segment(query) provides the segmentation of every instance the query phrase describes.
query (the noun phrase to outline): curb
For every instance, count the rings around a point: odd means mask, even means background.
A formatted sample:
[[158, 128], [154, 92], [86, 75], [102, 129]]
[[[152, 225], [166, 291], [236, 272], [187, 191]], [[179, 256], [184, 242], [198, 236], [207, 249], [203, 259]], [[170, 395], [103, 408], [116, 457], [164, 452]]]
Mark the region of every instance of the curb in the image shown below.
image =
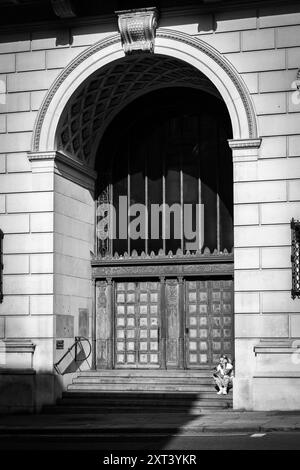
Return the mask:
[[222, 426], [207, 425], [205, 426], [183, 427], [179, 428], [175, 427], [147, 427], [143, 428], [139, 427], [106, 427], [88, 428], [60, 427], [38, 428], [25, 429], [21, 427], [15, 427], [0, 429], [0, 436], [2, 437], [14, 435], [15, 436], [44, 436], [49, 435], [53, 436], [72, 435], [82, 435], [86, 436], [98, 434], [114, 435], [137, 434], [142, 435], [146, 434], [149, 435], [153, 434], [160, 435], [171, 435], [191, 432], [202, 434], [214, 432], [215, 433], [237, 433], [242, 432], [246, 433], [263, 432], [300, 432], [300, 425], [290, 426], [268, 426], [264, 425], [234, 426], [230, 427]]

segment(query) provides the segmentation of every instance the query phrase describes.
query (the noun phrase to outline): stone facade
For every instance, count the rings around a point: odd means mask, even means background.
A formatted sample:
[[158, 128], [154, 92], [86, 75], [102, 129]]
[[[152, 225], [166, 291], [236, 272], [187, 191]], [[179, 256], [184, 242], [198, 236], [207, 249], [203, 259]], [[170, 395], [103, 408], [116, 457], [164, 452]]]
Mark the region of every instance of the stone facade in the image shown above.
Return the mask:
[[[162, 12], [157, 29], [157, 41], [154, 52], [171, 54], [158, 35], [162, 29], [181, 33], [215, 48], [235, 70], [245, 84], [254, 109], [261, 145], [250, 149], [248, 145], [232, 146], [234, 167], [235, 323], [235, 365], [234, 408], [252, 410], [281, 409], [300, 409], [299, 387], [300, 383], [299, 361], [293, 361], [295, 350], [293, 341], [300, 340], [300, 299], [291, 300], [290, 218], [300, 219], [300, 106], [294, 84], [300, 64], [300, 8], [291, 6], [282, 8], [264, 8], [203, 14], [192, 11]], [[4, 233], [3, 301], [0, 305], [0, 337], [4, 340], [30, 340], [35, 346], [32, 362], [36, 377], [30, 373], [38, 383], [36, 403], [53, 402], [58, 391], [66, 385], [66, 380], [58, 386], [53, 374], [53, 365], [72, 343], [79, 330], [79, 315], [81, 308], [89, 311], [89, 337], [92, 337], [93, 283], [91, 278], [90, 253], [94, 251], [94, 202], [93, 191], [95, 176], [92, 168], [84, 169], [80, 163], [73, 165], [56, 154], [56, 148], [34, 148], [32, 142], [35, 124], [42, 102], [61, 73], [75, 58], [95, 44], [118, 34], [116, 18], [98, 24], [60, 28], [38, 32], [34, 29], [13, 35], [0, 34], [0, 78], [7, 92], [0, 96], [0, 226]], [[120, 42], [99, 51], [95, 68], [124, 55]], [[183, 60], [185, 46], [183, 42], [174, 53]], [[64, 350], [55, 350], [56, 339], [64, 339]], [[234, 140], [246, 137], [242, 129], [240, 135], [234, 135]], [[2, 374], [0, 382], [7, 384], [7, 374]], [[264, 350], [258, 347], [263, 341], [267, 342]], [[17, 354], [17, 350], [10, 349], [6, 354]], [[283, 350], [277, 345], [285, 340]], [[65, 320], [65, 316], [72, 317], [70, 323]], [[79, 73], [84, 74], [84, 63]], [[267, 391], [271, 386], [272, 396]], [[65, 323], [72, 326], [62, 328]]]

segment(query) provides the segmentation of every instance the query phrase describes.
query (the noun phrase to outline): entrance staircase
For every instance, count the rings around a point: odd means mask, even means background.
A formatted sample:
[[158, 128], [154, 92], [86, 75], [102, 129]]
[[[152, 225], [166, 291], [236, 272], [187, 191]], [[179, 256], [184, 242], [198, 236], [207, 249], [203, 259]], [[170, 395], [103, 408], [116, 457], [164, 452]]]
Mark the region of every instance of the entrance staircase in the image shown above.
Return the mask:
[[187, 370], [121, 370], [109, 370], [80, 372], [73, 380], [55, 406], [47, 406], [45, 412], [66, 414], [81, 413], [87, 414], [104, 413], [181, 413], [198, 414], [224, 410], [232, 407], [232, 393], [225, 395], [216, 395], [210, 371], [199, 370], [195, 371]]

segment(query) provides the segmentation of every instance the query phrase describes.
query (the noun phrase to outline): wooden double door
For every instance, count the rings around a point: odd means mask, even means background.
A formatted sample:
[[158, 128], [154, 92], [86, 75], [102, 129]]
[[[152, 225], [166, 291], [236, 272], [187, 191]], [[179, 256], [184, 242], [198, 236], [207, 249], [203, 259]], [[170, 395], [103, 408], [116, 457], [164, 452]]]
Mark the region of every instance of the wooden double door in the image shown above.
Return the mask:
[[185, 368], [192, 369], [211, 368], [218, 360], [221, 353], [233, 357], [233, 280], [229, 278], [218, 279], [188, 278], [176, 278], [97, 281], [97, 368]]
[[161, 302], [160, 283], [156, 281], [131, 282], [116, 282], [115, 285], [115, 354], [115, 367], [128, 367], [147, 368], [160, 367], [162, 363], [161, 338]]

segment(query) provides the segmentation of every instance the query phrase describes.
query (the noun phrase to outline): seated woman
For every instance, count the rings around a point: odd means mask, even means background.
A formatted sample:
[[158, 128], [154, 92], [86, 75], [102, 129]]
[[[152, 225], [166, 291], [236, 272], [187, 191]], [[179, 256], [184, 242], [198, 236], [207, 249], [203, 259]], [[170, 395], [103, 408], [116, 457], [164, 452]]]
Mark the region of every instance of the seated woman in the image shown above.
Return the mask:
[[231, 362], [226, 355], [221, 355], [218, 366], [215, 369], [213, 376], [215, 383], [215, 387], [217, 391], [217, 394], [227, 394], [230, 388], [232, 388], [233, 366]]

